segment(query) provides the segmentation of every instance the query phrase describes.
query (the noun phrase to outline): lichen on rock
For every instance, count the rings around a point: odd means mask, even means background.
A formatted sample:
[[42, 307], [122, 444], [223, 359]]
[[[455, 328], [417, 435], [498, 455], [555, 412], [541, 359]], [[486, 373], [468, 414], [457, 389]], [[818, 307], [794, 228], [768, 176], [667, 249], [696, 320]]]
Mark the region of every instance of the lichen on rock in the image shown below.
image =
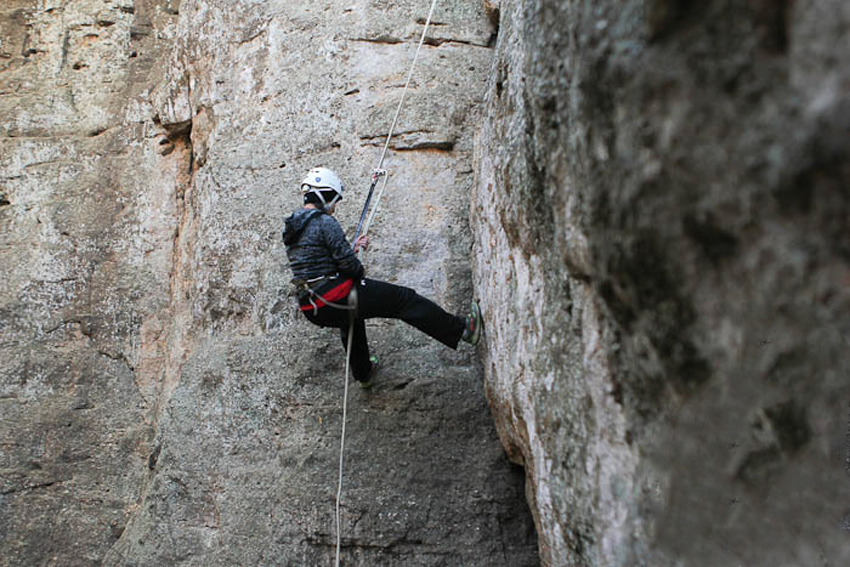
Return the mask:
[[845, 30], [850, 16], [845, 2], [720, 4], [666, 1], [574, 3], [529, 0], [501, 3], [499, 40], [476, 150], [476, 176], [471, 213], [475, 244], [475, 287], [487, 315], [486, 386], [500, 436], [513, 459], [526, 465], [527, 490], [540, 536], [541, 561], [546, 565], [617, 565], [847, 563], [846, 535], [836, 527], [845, 516], [846, 477], [834, 453], [846, 431], [847, 369], [847, 276], [846, 232], [848, 164], [847, 71], [834, 63], [850, 53]]

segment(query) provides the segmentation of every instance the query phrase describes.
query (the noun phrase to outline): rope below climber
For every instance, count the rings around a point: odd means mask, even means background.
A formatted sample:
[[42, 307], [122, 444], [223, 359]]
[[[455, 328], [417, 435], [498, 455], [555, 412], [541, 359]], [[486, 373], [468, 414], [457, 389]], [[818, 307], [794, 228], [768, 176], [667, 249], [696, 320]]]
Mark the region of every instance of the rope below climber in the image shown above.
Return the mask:
[[340, 531], [339, 506], [342, 478], [349, 367], [362, 388], [369, 389], [373, 384], [379, 360], [370, 354], [364, 320], [372, 318], [388, 318], [399, 319], [417, 328], [450, 348], [456, 349], [461, 339], [475, 346], [481, 337], [482, 321], [478, 304], [472, 300], [469, 314], [465, 316], [452, 315], [412, 289], [365, 277], [365, 270], [356, 253], [369, 247], [369, 236], [364, 234], [356, 239], [354, 246], [350, 245], [334, 215], [337, 205], [343, 198], [344, 186], [334, 171], [320, 167], [311, 170], [302, 182], [303, 206], [286, 219], [283, 236], [300, 310], [310, 322], [321, 327], [339, 328], [343, 345], [346, 350], [346, 374], [340, 458], [340, 473], [337, 497], [337, 565], [339, 565]]
[[[411, 289], [373, 280], [368, 292], [374, 303], [369, 309], [361, 310], [360, 289], [366, 287], [365, 271], [357, 258], [358, 251], [367, 249], [369, 243], [367, 232], [375, 216], [388, 181], [388, 175], [382, 168], [413, 74], [422, 47], [438, 1], [433, 0], [377, 167], [372, 176], [372, 182], [356, 229], [351, 256], [339, 244], [339, 236], [345, 239], [338, 222], [330, 227], [333, 238], [325, 240], [326, 250], [342, 270], [333, 275], [325, 274], [293, 279], [298, 288], [299, 304], [306, 316], [316, 325], [340, 328], [346, 351], [342, 424], [340, 443], [338, 484], [335, 512], [336, 538], [335, 567], [340, 567], [341, 537], [340, 505], [342, 492], [349, 375], [353, 359], [357, 354], [361, 364], [368, 363], [368, 371], [354, 374], [363, 388], [370, 388], [377, 366], [377, 358], [369, 355], [364, 319], [370, 317], [400, 318], [454, 349], [462, 338], [474, 346], [479, 340], [482, 324], [478, 303], [473, 300], [470, 312], [462, 321], [460, 338], [456, 333], [460, 317], [451, 316], [434, 303], [421, 297]], [[322, 212], [332, 217], [337, 203], [343, 197], [343, 184], [335, 173], [324, 168], [313, 168], [301, 186], [304, 197], [304, 210]], [[303, 212], [300, 218], [297, 210], [286, 222], [284, 236], [291, 267], [294, 273], [292, 250], [300, 244], [300, 237], [316, 214]], [[364, 224], [376, 186], [382, 176], [384, 181], [368, 221]], [[349, 278], [340, 283], [335, 282], [347, 273], [341, 263], [359, 265]], [[319, 319], [319, 309], [330, 306], [338, 314], [333, 318]], [[341, 312], [347, 312], [348, 328], [341, 321]], [[333, 286], [322, 294], [313, 287]], [[345, 295], [345, 305], [333, 302]], [[338, 256], [334, 257], [333, 252], [343, 252]], [[334, 312], [326, 309], [325, 314]]]

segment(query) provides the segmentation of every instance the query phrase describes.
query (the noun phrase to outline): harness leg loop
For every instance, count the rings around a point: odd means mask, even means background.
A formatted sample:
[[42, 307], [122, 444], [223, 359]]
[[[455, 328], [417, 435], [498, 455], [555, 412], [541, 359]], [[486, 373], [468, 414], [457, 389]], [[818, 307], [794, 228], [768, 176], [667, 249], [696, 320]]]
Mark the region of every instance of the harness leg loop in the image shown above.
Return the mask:
[[355, 283], [348, 295], [347, 302], [349, 310], [350, 317], [350, 321], [353, 322], [357, 318], [358, 308], [358, 294], [357, 287], [356, 283]]

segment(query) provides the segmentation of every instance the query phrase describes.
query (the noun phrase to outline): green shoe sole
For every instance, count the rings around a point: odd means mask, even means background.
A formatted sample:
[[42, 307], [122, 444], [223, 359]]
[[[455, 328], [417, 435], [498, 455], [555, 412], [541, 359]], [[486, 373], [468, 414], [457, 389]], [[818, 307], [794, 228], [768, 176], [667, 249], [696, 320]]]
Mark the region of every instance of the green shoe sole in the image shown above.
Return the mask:
[[370, 361], [372, 365], [368, 379], [364, 381], [357, 381], [361, 389], [366, 390], [370, 389], [374, 385], [375, 379], [379, 365], [379, 360], [377, 356], [370, 356]]

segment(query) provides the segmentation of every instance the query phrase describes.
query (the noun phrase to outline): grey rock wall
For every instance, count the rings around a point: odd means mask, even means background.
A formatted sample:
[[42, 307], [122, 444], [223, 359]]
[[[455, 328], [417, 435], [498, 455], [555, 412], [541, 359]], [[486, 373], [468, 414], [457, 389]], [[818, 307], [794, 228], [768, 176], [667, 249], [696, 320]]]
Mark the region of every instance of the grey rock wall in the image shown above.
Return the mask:
[[167, 321], [174, 230], [181, 211], [177, 196], [185, 184], [185, 144], [176, 144], [169, 155], [163, 155], [167, 136], [152, 121], [142, 102], [159, 52], [173, 32], [173, 17], [161, 10], [166, 2], [42, 2], [15, 0], [0, 6], [0, 264], [4, 272], [0, 295], [0, 349], [3, 361], [0, 377], [0, 563], [7, 565], [98, 565], [120, 535], [139, 498], [154, 435], [159, 368], [167, 342], [154, 321]]
[[[420, 1], [270, 2], [207, 0], [15, 0], [0, 7], [0, 255], [6, 278], [0, 292], [0, 420], [0, 565], [331, 565], [344, 358], [337, 333], [314, 328], [296, 315], [284, 291], [289, 278], [280, 237], [283, 217], [298, 205], [297, 185], [306, 170], [320, 163], [341, 173], [349, 190], [339, 216], [344, 227], [352, 230], [428, 9]], [[369, 327], [383, 367], [374, 392], [351, 392], [343, 512], [344, 565], [537, 565], [536, 532], [522, 493], [522, 472], [506, 460], [484, 398], [481, 367], [473, 350], [449, 351], [401, 324], [377, 321]], [[471, 293], [470, 234], [467, 218], [473, 138], [492, 55], [493, 26], [479, 1], [444, 1], [437, 12], [386, 167], [392, 173], [366, 260], [370, 275], [411, 286], [453, 310], [463, 309]]]
[[488, 83], [486, 114], [477, 142], [472, 228], [475, 235], [475, 283], [488, 323], [486, 363], [487, 389], [501, 439], [515, 462], [524, 464], [544, 565], [835, 565], [848, 563], [847, 403], [850, 398], [848, 220], [850, 209], [850, 74], [844, 62], [850, 55], [850, 6], [845, 2], [680, 2], [669, 0], [588, 3], [519, 0], [501, 3], [496, 63]]
[[[488, 321], [483, 369], [472, 350], [448, 351], [400, 324], [377, 322], [369, 327], [384, 366], [375, 392], [352, 392], [343, 514], [343, 561], [350, 565], [706, 565], [846, 564], [850, 509], [847, 482], [848, 321], [848, 183], [850, 12], [840, 0], [687, 3], [673, 0], [580, 3], [546, 0], [443, 1], [438, 9], [389, 160], [390, 185], [366, 260], [372, 276], [409, 285], [456, 311], [475, 292]], [[330, 564], [343, 369], [336, 333], [315, 329], [296, 317], [283, 293], [287, 279], [280, 239], [281, 218], [297, 205], [296, 183], [318, 162], [340, 171], [350, 190], [339, 217], [351, 229], [400, 93], [427, 8], [421, 1], [265, 2], [210, 0], [8, 0], [0, 9], [0, 256], [4, 273], [0, 302], [0, 565]]]

